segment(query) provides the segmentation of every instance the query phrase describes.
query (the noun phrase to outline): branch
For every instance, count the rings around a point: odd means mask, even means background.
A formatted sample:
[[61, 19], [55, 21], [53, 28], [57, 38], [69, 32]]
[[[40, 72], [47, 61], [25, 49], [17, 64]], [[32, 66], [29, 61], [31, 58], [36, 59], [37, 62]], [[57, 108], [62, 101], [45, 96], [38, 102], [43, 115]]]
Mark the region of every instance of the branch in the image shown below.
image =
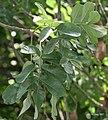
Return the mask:
[[[33, 17], [33, 15], [25, 10], [22, 6], [21, 8], [22, 12], [27, 15], [31, 17]], [[15, 6], [17, 5], [18, 6], [19, 5], [17, 1], [16, 0], [12, 0]]]
[[59, 20], [61, 20], [61, 0], [57, 0], [58, 7], [58, 11], [57, 18]]
[[98, 0], [98, 3], [104, 16], [106, 20], [107, 24], [108, 22], [108, 18], [105, 12], [101, 2], [102, 1]]
[[24, 66], [24, 62], [20, 56], [18, 52], [14, 47], [14, 42], [13, 37], [10, 44], [10, 46], [11, 46], [16, 57], [22, 66], [23, 64]]
[[104, 110], [108, 110], [107, 108], [105, 108], [101, 105], [96, 103], [84, 90], [75, 82], [74, 81], [74, 85], [86, 96], [93, 105], [99, 108]]
[[[21, 6], [19, 7], [21, 7], [20, 11], [26, 15], [30, 20], [34, 26], [36, 26], [34, 22], [33, 23], [32, 19], [29, 18], [34, 18], [34, 15], [33, 15], [26, 10]], [[16, 0], [12, 0], [14, 5], [17, 6], [19, 6], [19, 4]]]
[[[99, 88], [100, 92], [104, 93], [104, 91], [100, 85], [96, 82], [92, 76], [90, 76], [90, 74], [86, 71], [83, 69], [82, 68], [82, 72], [86, 74], [93, 82], [96, 87]], [[106, 93], [105, 94], [108, 98], [108, 94]]]
[[67, 102], [66, 97], [64, 97], [64, 102], [66, 105], [66, 120], [69, 120], [69, 114]]
[[100, 92], [103, 93], [104, 93], [103, 89], [101, 87], [90, 74], [85, 70], [83, 69], [85, 68], [80, 68], [78, 67], [74, 64], [75, 67], [85, 74], [90, 78], [88, 79], [91, 79], [94, 85], [98, 88], [99, 88]]
[[10, 29], [11, 30], [23, 31], [24, 32], [31, 35], [31, 34], [37, 37], [39, 37], [39, 35], [37, 33], [33, 32], [29, 29], [21, 28], [16, 26], [12, 26], [5, 24], [1, 22], [0, 21], [0, 26], [6, 28]]
[[101, 92], [104, 92], [100, 85], [96, 82], [92, 76], [85, 70], [84, 71], [83, 67], [81, 71], [84, 73], [93, 81], [94, 85], [98, 87]]
[[72, 7], [74, 6], [74, 0], [67, 0], [71, 8]]
[[75, 99], [69, 91], [69, 94], [71, 98], [75, 105], [75, 109], [77, 109], [77, 103]]

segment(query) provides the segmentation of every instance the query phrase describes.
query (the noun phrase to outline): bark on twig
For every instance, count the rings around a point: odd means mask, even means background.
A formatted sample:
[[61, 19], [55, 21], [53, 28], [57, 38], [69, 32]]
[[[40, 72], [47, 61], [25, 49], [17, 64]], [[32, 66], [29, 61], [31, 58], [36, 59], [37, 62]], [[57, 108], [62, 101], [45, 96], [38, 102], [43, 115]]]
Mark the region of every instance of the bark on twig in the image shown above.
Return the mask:
[[58, 11], [57, 18], [59, 20], [61, 20], [61, 0], [57, 0], [58, 7]]
[[69, 114], [67, 102], [66, 97], [64, 97], [64, 102], [66, 105], [66, 120], [71, 120], [69, 118]]
[[72, 7], [74, 6], [74, 0], [67, 0], [71, 8]]
[[0, 21], [0, 26], [11, 30], [22, 31], [26, 33], [31, 35], [31, 34], [35, 36], [35, 37], [39, 37], [39, 35], [37, 33], [33, 32], [29, 29], [21, 28], [16, 26], [12, 26], [5, 24], [1, 22]]
[[15, 55], [17, 59], [21, 65], [24, 65], [24, 62], [18, 52], [14, 47], [14, 42], [13, 37], [10, 44], [10, 45], [12, 48]]
[[92, 104], [98, 108], [102, 109], [103, 110], [108, 110], [107, 108], [105, 108], [100, 104], [95, 103], [95, 101], [82, 89], [78, 84], [74, 82], [74, 85], [85, 95]]
[[98, 3], [104, 16], [106, 20], [107, 24], [108, 22], [108, 18], [106, 14], [104, 9], [100, 0], [98, 0]]

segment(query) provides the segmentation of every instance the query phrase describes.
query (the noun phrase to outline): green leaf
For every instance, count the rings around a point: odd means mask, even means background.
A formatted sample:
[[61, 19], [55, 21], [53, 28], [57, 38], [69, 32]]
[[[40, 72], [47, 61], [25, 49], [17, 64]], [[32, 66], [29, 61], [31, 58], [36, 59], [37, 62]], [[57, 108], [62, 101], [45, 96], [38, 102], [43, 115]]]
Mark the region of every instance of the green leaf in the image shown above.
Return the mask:
[[100, 20], [100, 16], [98, 12], [97, 11], [93, 11], [89, 13], [88, 23], [91, 24], [96, 23]]
[[72, 23], [66, 22], [67, 23], [62, 23], [58, 26], [55, 28], [58, 30], [63, 34], [74, 37], [78, 37], [82, 34], [81, 33], [80, 27], [77, 26]]
[[38, 118], [38, 112], [36, 104], [35, 107], [34, 119], [35, 120]]
[[42, 65], [42, 69], [43, 69], [51, 74], [57, 79], [62, 82], [64, 82], [66, 79], [66, 74], [63, 68], [58, 65], [50, 64], [44, 64]]
[[75, 5], [75, 6], [72, 10], [72, 15], [71, 13], [72, 19], [72, 23], [80, 23], [81, 21], [82, 14], [83, 6], [84, 5], [79, 4]]
[[46, 12], [42, 6], [42, 5], [36, 2], [35, 3], [35, 4], [41, 11], [43, 15], [43, 18], [46, 19], [48, 18], [48, 16]]
[[54, 0], [50, 1], [52, 0], [46, 0], [46, 4], [52, 8], [54, 8], [56, 4], [56, 1]]
[[21, 73], [17, 75], [16, 80], [18, 83], [21, 83], [25, 81], [28, 77], [35, 69], [35, 65], [33, 64], [31, 64], [27, 66], [21, 71]]
[[91, 65], [91, 59], [89, 55], [87, 56], [80, 56], [78, 57], [78, 61], [79, 61], [84, 64], [89, 65]]
[[61, 52], [55, 51], [51, 52], [53, 53], [47, 54], [43, 54], [42, 57], [43, 59], [51, 62], [52, 63], [59, 64], [60, 60], [62, 56], [60, 53]]
[[94, 4], [92, 2], [88, 2], [84, 4], [82, 13], [81, 22], [83, 23], [87, 22], [89, 17], [89, 13], [92, 11], [94, 11]]
[[37, 109], [39, 112], [41, 107], [41, 106], [44, 100], [44, 92], [42, 88], [38, 86], [37, 87], [36, 89], [33, 93], [33, 98], [35, 105], [36, 103]]
[[30, 61], [26, 61], [24, 64], [22, 69], [23, 69], [27, 66], [33, 63]]
[[69, 59], [67, 57], [63, 56], [60, 61], [60, 65], [62, 65], [66, 63], [66, 61], [67, 63]]
[[14, 103], [18, 100], [26, 93], [28, 88], [37, 78], [34, 76], [35, 77], [31, 76], [33, 77], [28, 77], [24, 82], [19, 84], [15, 83], [16, 84], [10, 85], [8, 86], [3, 93], [2, 97], [3, 97], [4, 102], [8, 104], [9, 102], [9, 104], [13, 104]]
[[60, 23], [64, 23], [61, 21], [60, 21], [49, 19], [41, 19], [40, 17], [40, 20], [36, 21], [36, 24], [40, 26], [45, 25], [46, 25], [53, 27], [57, 27]]
[[54, 48], [55, 48], [55, 44], [58, 42], [58, 38], [54, 38], [52, 39], [48, 42], [44, 48], [43, 52], [45, 53], [43, 54], [51, 54], [49, 53], [53, 52]]
[[62, 34], [58, 37], [61, 39], [69, 41], [70, 40], [74, 38], [75, 37], [64, 34]]
[[78, 39], [79, 41], [82, 46], [86, 47], [86, 46], [87, 40], [86, 42], [87, 38], [87, 35], [85, 31], [83, 29], [80, 37], [78, 37]]
[[108, 57], [105, 57], [103, 60], [103, 64], [108, 67]]
[[70, 51], [68, 47], [64, 47], [61, 42], [60, 44], [59, 42], [59, 46], [60, 52], [62, 55], [63, 56], [67, 57], [69, 55]]
[[38, 26], [42, 26], [47, 25], [55, 28], [56, 27], [61, 23], [62, 23], [64, 22], [60, 21], [49, 19], [44, 19], [40, 18], [40, 20], [36, 19], [38, 20], [34, 23], [38, 25]]
[[91, 51], [96, 51], [96, 46], [93, 44], [88, 43], [87, 46]]
[[42, 42], [49, 37], [52, 32], [53, 34], [53, 30], [51, 28], [47, 27], [45, 28], [41, 31], [41, 32], [39, 36], [39, 40]]
[[17, 97], [17, 93], [19, 86], [18, 84], [12, 84], [14, 85], [9, 85], [5, 90], [3, 93], [2, 97], [5, 103], [8, 104], [12, 104], [16, 102], [17, 98], [16, 95]]
[[30, 46], [24, 46], [21, 50], [20, 52], [26, 54], [36, 54], [40, 55], [40, 51], [39, 50], [36, 46], [32, 45], [28, 45]]
[[28, 87], [35, 81], [39, 79], [35, 76], [31, 76], [27, 78], [24, 82], [19, 84], [19, 87], [17, 91], [17, 94], [16, 98], [20, 99], [25, 92], [27, 92]]
[[[107, 30], [103, 26], [98, 26], [98, 25], [82, 25], [83, 28], [91, 39], [91, 40], [93, 43], [97, 43], [97, 41], [96, 38], [100, 38], [104, 36], [107, 34]], [[96, 41], [93, 41], [92, 39], [96, 40]], [[95, 39], [94, 38], [95, 38]]]
[[29, 93], [27, 96], [27, 97], [23, 102], [23, 106], [21, 111], [18, 117], [22, 115], [23, 113], [29, 109], [32, 103], [32, 101]]
[[73, 67], [71, 63], [70, 62], [66, 62], [64, 65], [63, 63], [64, 69], [65, 70], [67, 74], [74, 74]]
[[43, 74], [40, 79], [41, 81], [42, 82], [47, 86], [48, 90], [52, 95], [57, 97], [61, 97], [65, 95], [65, 90], [61, 82], [53, 76], [52, 75], [52, 74], [46, 72], [45, 74], [44, 72], [44, 76]]
[[53, 96], [52, 95], [51, 101], [50, 101], [52, 106], [51, 111], [51, 115], [53, 119], [54, 120], [56, 120], [57, 112], [56, 106], [57, 102], [57, 97]]

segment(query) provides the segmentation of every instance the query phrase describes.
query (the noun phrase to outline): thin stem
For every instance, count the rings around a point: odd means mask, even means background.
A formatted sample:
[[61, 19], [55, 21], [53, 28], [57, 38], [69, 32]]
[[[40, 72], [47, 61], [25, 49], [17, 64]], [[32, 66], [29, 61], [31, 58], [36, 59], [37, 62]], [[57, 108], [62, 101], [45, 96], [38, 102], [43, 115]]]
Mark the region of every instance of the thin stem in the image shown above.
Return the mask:
[[101, 92], [104, 92], [100, 85], [94, 80], [94, 79], [87, 71], [82, 68], [82, 72], [84, 73], [93, 81], [94, 85], [98, 87]]
[[75, 82], [74, 81], [74, 85], [87, 97], [91, 103], [95, 105], [97, 107], [104, 110], [108, 110], [108, 109], [105, 108], [101, 105], [96, 103], [84, 90]]
[[74, 6], [74, 0], [67, 0], [71, 8], [72, 7]]
[[95, 80], [84, 68], [80, 68], [78, 67], [74, 64], [75, 67], [88, 76], [89, 79], [92, 80], [93, 84], [99, 89], [101, 93], [104, 93], [104, 91], [101, 87]]
[[[31, 46], [33, 43], [33, 35], [31, 33]], [[32, 60], [32, 53], [31, 55], [31, 62]]]
[[75, 109], [77, 109], [77, 103], [75, 99], [74, 98], [70, 92], [69, 94], [70, 96], [75, 105]]
[[106, 14], [104, 9], [100, 0], [98, 0], [98, 3], [104, 16], [106, 20], [107, 24], [108, 22], [108, 18]]
[[[45, 109], [45, 106], [43, 112], [44, 112], [44, 116], [45, 115], [47, 120], [50, 120], [50, 118], [49, 118]], [[45, 97], [45, 103], [47, 101], [46, 98], [47, 97], [46, 94], [46, 90], [44, 85]]]
[[11, 30], [23, 31], [24, 32], [31, 35], [32, 34], [37, 37], [39, 37], [39, 35], [38, 34], [33, 32], [29, 29], [21, 28], [16, 26], [12, 26], [5, 24], [1, 22], [0, 21], [0, 26]]
[[66, 97], [64, 97], [64, 102], [66, 105], [66, 120], [69, 120], [69, 114], [67, 102]]
[[11, 46], [16, 57], [21, 65], [24, 65], [24, 62], [20, 56], [18, 52], [14, 47], [14, 41], [12, 37], [10, 45]]
[[[32, 17], [34, 16], [32, 14], [27, 12], [23, 7], [21, 7], [23, 12], [29, 16]], [[17, 1], [16, 0], [12, 0], [14, 5], [17, 6], [15, 5], [19, 5]]]
[[40, 42], [39, 47], [40, 53], [39, 66], [39, 77], [41, 73], [41, 71], [42, 59], [41, 60], [42, 54], [42, 42]]
[[61, 20], [61, 0], [57, 0], [58, 7], [58, 11], [57, 18], [59, 20]]

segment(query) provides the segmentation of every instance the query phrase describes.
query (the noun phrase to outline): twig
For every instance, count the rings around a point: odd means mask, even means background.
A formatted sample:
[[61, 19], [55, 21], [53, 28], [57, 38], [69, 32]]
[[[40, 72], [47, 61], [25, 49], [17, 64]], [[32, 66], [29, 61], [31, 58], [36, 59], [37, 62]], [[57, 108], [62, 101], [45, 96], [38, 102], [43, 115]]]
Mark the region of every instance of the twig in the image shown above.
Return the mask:
[[99, 89], [102, 94], [103, 92], [105, 96], [106, 95], [108, 98], [108, 94], [106, 93], [104, 93], [104, 91], [101, 87], [94, 79], [89, 73], [82, 68], [80, 68], [75, 65], [74, 66], [82, 72], [86, 74], [92, 81], [94, 85], [98, 88], [99, 88]]
[[98, 3], [104, 16], [106, 20], [107, 24], [108, 22], [108, 18], [105, 12], [101, 2], [102, 1], [98, 0]]
[[[46, 120], [50, 120], [50, 118], [49, 118], [45, 108], [45, 105], [44, 107], [43, 110], [44, 108], [43, 112], [46, 118]], [[46, 96], [47, 98], [46, 93], [46, 88], [44, 86], [45, 96], [45, 100], [44, 98], [45, 102], [47, 101], [46, 98], [47, 100]], [[40, 78], [39, 77], [39, 79], [40, 79]], [[38, 82], [39, 82], [39, 81], [38, 80]]]
[[82, 68], [77, 67], [74, 63], [74, 65], [75, 67], [88, 76], [91, 81], [92, 79], [93, 84], [98, 88], [99, 88], [100, 92], [103, 93], [104, 93], [103, 89], [101, 87], [95, 80], [87, 71]]
[[10, 44], [10, 45], [12, 48], [14, 53], [21, 65], [24, 65], [24, 62], [17, 51], [14, 47], [14, 42], [13, 37]]
[[57, 18], [59, 20], [61, 20], [61, 0], [57, 0], [58, 7], [58, 11]]
[[[18, 9], [27, 16], [34, 26], [36, 26], [36, 25], [31, 18], [33, 18], [35, 17], [21, 6], [19, 7], [22, 9]], [[19, 6], [19, 4], [16, 0], [12, 0], [13, 3], [15, 7], [18, 6]]]
[[69, 114], [67, 102], [66, 97], [64, 97], [64, 102], [66, 105], [66, 120], [69, 120]]
[[77, 103], [75, 99], [74, 98], [70, 92], [69, 94], [70, 96], [75, 105], [75, 109], [77, 109]]
[[61, 111], [58, 107], [58, 112], [61, 120], [65, 120], [64, 119], [63, 111]]
[[0, 21], [0, 26], [6, 28], [10, 29], [11, 30], [23, 31], [24, 32], [31, 35], [31, 34], [37, 37], [39, 37], [39, 35], [37, 33], [33, 32], [29, 29], [21, 28], [16, 26], [12, 26], [5, 24], [1, 22]]
[[67, 0], [71, 8], [72, 7], [74, 6], [74, 0]]
[[102, 106], [97, 104], [85, 91], [75, 82], [74, 81], [74, 85], [86, 96], [93, 105], [99, 108], [104, 110], [108, 110], [108, 109], [107, 109]]
[[[94, 79], [88, 72], [83, 69], [82, 68], [82, 72], [86, 74], [93, 82], [96, 87], [97, 85], [97, 89], [98, 87], [100, 91], [102, 93], [104, 93], [104, 91], [101, 87]], [[106, 93], [105, 94], [108, 98], [108, 94]]]
[[[21, 8], [22, 12], [27, 15], [31, 17], [33, 17], [33, 15], [25, 10], [22, 6]], [[16, 0], [12, 0], [15, 6], [18, 5], [19, 5]]]
[[84, 73], [93, 81], [94, 85], [98, 87], [101, 92], [104, 92], [100, 85], [99, 85], [89, 73], [82, 68], [81, 72], [82, 71]]

